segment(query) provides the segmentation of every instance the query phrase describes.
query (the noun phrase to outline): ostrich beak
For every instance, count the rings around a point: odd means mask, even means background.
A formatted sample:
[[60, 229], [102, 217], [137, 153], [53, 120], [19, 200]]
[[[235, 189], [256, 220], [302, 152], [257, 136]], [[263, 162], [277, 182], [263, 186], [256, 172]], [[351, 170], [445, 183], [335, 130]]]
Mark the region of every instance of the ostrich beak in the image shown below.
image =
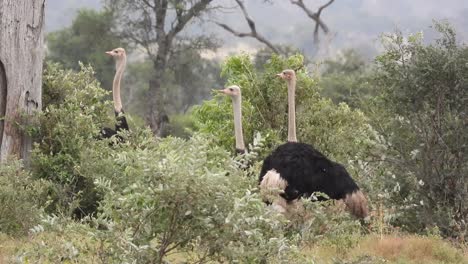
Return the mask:
[[226, 89], [221, 89], [216, 91], [219, 93], [226, 94]]
[[277, 74], [276, 73], [276, 77], [278, 77], [282, 78], [283, 76], [283, 74], [281, 73]]
[[106, 51], [105, 53], [108, 55], [112, 56], [112, 51]]

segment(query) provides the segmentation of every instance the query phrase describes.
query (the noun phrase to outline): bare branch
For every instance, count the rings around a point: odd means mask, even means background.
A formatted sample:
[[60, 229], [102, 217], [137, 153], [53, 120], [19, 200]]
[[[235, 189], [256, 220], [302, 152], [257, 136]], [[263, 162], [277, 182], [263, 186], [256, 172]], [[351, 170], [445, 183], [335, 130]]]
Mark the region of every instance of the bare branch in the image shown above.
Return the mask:
[[189, 9], [184, 13], [186, 14], [178, 13], [177, 14], [177, 24], [169, 31], [167, 35], [167, 39], [170, 41], [182, 30], [191, 19], [199, 15], [202, 11], [206, 10], [207, 6], [214, 0], [200, 0], [200, 1], [196, 3]]
[[241, 0], [235, 0], [239, 6], [242, 11], [243, 14], [251, 31], [251, 32], [246, 33], [237, 31], [225, 24], [217, 22], [215, 22], [217, 25], [236, 36], [241, 38], [245, 37], [249, 37], [257, 39], [260, 42], [264, 44], [269, 47], [272, 51], [279, 54], [280, 53], [278, 49], [270, 42], [267, 39], [257, 32], [255, 23], [251, 17], [249, 15], [244, 5]]
[[146, 5], [153, 9], [157, 8], [156, 7], [156, 6], [151, 4], [148, 0], [142, 0]]
[[323, 22], [320, 16], [323, 10], [329, 6], [335, 1], [333, 0], [329, 0], [326, 4], [321, 6], [317, 11], [318, 12], [314, 12], [306, 7], [303, 1], [304, 0], [290, 0], [291, 3], [298, 6], [299, 7], [306, 13], [308, 17], [315, 21], [314, 38], [315, 43], [319, 42], [319, 29], [323, 29], [322, 30], [325, 34], [329, 34], [329, 29], [327, 25]]

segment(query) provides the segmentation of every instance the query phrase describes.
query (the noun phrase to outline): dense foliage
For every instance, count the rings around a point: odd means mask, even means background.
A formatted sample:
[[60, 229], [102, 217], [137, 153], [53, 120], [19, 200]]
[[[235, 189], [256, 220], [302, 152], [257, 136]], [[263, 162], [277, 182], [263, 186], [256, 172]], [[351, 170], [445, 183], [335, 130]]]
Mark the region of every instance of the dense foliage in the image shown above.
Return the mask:
[[47, 181], [34, 179], [23, 167], [19, 161], [12, 161], [1, 166], [0, 167], [0, 233], [5, 233], [11, 235], [23, 235], [27, 233], [30, 228], [37, 224], [43, 211], [42, 209], [47, 200], [47, 191], [50, 185]]
[[105, 122], [113, 127], [113, 123], [107, 114], [111, 108], [109, 102], [104, 101], [107, 92], [101, 89], [94, 76], [93, 70], [89, 67], [83, 67], [81, 71], [77, 72], [65, 70], [57, 64], [48, 64], [44, 72], [43, 83], [44, 98], [43, 103], [43, 111], [38, 117], [39, 126], [32, 131], [37, 140], [33, 152], [31, 163], [32, 171], [36, 177], [49, 180], [55, 183], [53, 203], [48, 208], [54, 212], [62, 211], [69, 216], [73, 212], [81, 216], [81, 212], [90, 213], [96, 210], [98, 195], [94, 190], [92, 180], [85, 178], [80, 172], [79, 168], [82, 150], [99, 146], [104, 147], [107, 143], [97, 142], [98, 133]]
[[457, 237], [463, 240], [467, 238], [468, 200], [468, 122], [468, 47], [457, 43], [455, 32], [450, 26], [443, 24], [435, 24], [435, 28], [441, 35], [434, 45], [423, 45], [421, 34], [412, 35], [406, 38], [400, 33], [384, 36], [386, 52], [378, 57], [374, 83], [381, 93], [374, 102], [369, 111], [374, 117], [375, 128], [386, 138], [386, 163], [401, 184], [402, 191], [395, 199], [399, 200], [417, 196], [421, 199], [419, 209], [411, 211], [412, 217], [407, 216], [398, 219], [413, 231], [427, 227], [436, 226], [446, 235]]
[[344, 102], [353, 107], [358, 107], [362, 101], [364, 103], [370, 98], [375, 95], [376, 89], [375, 90], [369, 81], [370, 75], [372, 71], [372, 65], [355, 50], [345, 50], [334, 58], [325, 60], [321, 68], [319, 84], [321, 88], [321, 93], [322, 95], [331, 99], [336, 103]]

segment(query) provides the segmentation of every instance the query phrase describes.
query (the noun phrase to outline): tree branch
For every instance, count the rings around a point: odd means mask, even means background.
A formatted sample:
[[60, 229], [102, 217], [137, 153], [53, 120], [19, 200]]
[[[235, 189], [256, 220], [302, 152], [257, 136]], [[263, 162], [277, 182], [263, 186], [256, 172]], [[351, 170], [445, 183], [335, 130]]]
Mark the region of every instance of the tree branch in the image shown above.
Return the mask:
[[329, 34], [329, 29], [327, 25], [323, 22], [320, 16], [323, 10], [329, 6], [335, 1], [333, 0], [329, 0], [326, 4], [321, 6], [317, 11], [318, 12], [314, 12], [306, 7], [303, 1], [304, 0], [290, 0], [291, 3], [298, 6], [299, 7], [306, 13], [308, 17], [315, 21], [314, 38], [314, 42], [318, 43], [319, 41], [319, 29], [322, 29], [325, 34]]
[[165, 37], [166, 35], [164, 28], [165, 28], [165, 22], [167, 11], [168, 4], [167, 1], [155, 1], [155, 8], [153, 8], [153, 11], [156, 18], [156, 30], [157, 38], [158, 40]]
[[246, 33], [237, 31], [225, 24], [217, 22], [215, 22], [216, 24], [232, 34], [236, 36], [241, 38], [245, 37], [249, 37], [257, 39], [260, 42], [264, 44], [270, 48], [273, 52], [280, 54], [279, 50], [270, 42], [267, 39], [257, 32], [255, 23], [251, 17], [249, 15], [244, 5], [241, 0], [235, 0], [240, 8], [244, 16], [251, 31], [251, 32]]
[[146, 5], [153, 9], [157, 8], [156, 7], [156, 6], [151, 4], [148, 0], [142, 0]]
[[191, 19], [199, 15], [202, 11], [206, 9], [207, 7], [213, 0], [200, 0], [200, 1], [196, 3], [189, 9], [184, 14], [177, 12], [177, 24], [173, 27], [171, 29], [168, 33], [167, 36], [167, 40], [172, 41], [172, 40], [186, 25]]

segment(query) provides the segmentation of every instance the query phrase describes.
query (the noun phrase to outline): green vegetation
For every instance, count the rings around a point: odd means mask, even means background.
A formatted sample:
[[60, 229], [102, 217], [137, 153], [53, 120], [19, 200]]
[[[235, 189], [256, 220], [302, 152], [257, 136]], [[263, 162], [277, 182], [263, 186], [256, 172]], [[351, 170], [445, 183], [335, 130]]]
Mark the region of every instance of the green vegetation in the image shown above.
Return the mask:
[[[232, 109], [230, 99], [217, 97], [204, 102], [184, 115], [176, 115], [169, 129], [174, 136], [156, 138], [129, 115], [131, 131], [120, 134], [126, 140], [118, 144], [115, 139], [98, 140], [99, 129], [114, 123], [106, 91], [101, 88], [91, 67], [85, 66], [73, 71], [49, 62], [44, 72], [44, 106], [35, 123], [24, 128], [36, 138], [30, 168], [24, 168], [20, 161], [10, 160], [0, 168], [0, 263], [362, 263], [468, 263], [467, 234], [467, 128], [468, 47], [457, 44], [453, 30], [446, 25], [436, 24], [442, 38], [433, 45], [423, 45], [418, 35], [406, 38], [399, 33], [385, 37], [387, 50], [377, 57], [375, 65], [363, 71], [338, 65], [322, 78], [308, 74], [302, 54], [287, 57], [273, 56], [262, 66], [246, 55], [235, 55], [226, 60], [220, 72], [228, 83], [242, 86], [245, 136], [250, 152], [244, 155], [234, 156]], [[298, 137], [300, 141], [310, 143], [332, 158], [344, 164], [368, 196], [370, 203], [370, 216], [361, 222], [350, 216], [340, 201], [304, 202], [304, 208], [286, 216], [275, 213], [260, 200], [257, 179], [263, 156], [286, 139], [286, 84], [273, 76], [285, 68], [298, 69], [297, 101]], [[357, 88], [365, 79], [365, 87], [374, 87], [372, 92], [362, 91], [348, 104], [327, 98], [320, 85], [336, 90], [335, 96], [343, 93], [330, 83], [329, 77], [346, 84], [347, 76], [339, 77], [350, 71]], [[130, 70], [145, 75], [143, 63]], [[167, 76], [180, 82], [182, 76]]]
[[429, 227], [438, 227], [444, 236], [454, 237], [464, 242], [468, 237], [468, 166], [468, 122], [468, 92], [468, 47], [458, 44], [454, 30], [446, 24], [435, 23], [435, 29], [442, 35], [435, 43], [427, 46], [422, 43], [422, 37], [419, 33], [405, 38], [399, 33], [384, 37], [387, 51], [376, 58], [377, 66], [374, 77], [375, 86], [379, 89], [380, 95], [373, 100], [369, 107], [373, 127], [386, 139], [385, 165], [400, 184], [401, 192], [392, 197], [396, 202], [404, 200], [414, 200], [422, 205], [408, 211], [396, 219], [399, 225], [410, 231], [420, 231]]
[[346, 50], [340, 54], [333, 60], [329, 59], [323, 62], [323, 71], [320, 78], [321, 94], [326, 97], [331, 98], [336, 103], [344, 102], [353, 107], [358, 107], [360, 102], [366, 102], [371, 97], [375, 95], [376, 91], [371, 84], [369, 79], [372, 71], [370, 64], [354, 50]]
[[105, 124], [113, 124], [107, 113], [112, 108], [109, 102], [104, 100], [107, 92], [100, 88], [98, 83], [95, 79], [93, 70], [89, 67], [83, 67], [81, 71], [75, 72], [62, 69], [58, 64], [48, 64], [45, 69], [43, 81], [44, 101], [43, 112], [38, 115], [38, 125], [33, 132], [37, 142], [34, 148], [31, 163], [31, 170], [35, 177], [48, 180], [54, 183], [54, 187], [51, 193], [52, 203], [48, 205], [47, 211], [56, 213], [60, 212], [66, 215], [88, 213], [95, 211], [99, 197], [93, 185], [92, 179], [80, 173], [81, 154], [82, 150], [94, 147], [104, 147], [106, 143], [97, 142], [98, 133]]

